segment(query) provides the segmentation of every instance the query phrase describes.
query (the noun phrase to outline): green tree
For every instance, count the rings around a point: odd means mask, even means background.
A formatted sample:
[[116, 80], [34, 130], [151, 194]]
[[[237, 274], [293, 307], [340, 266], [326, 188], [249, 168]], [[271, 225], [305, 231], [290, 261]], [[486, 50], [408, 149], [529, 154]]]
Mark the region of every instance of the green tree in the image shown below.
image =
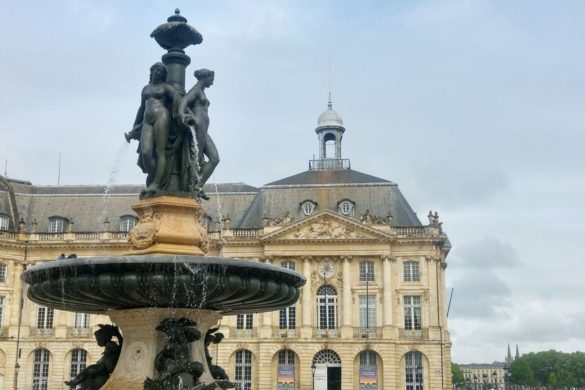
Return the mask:
[[452, 382], [453, 384], [462, 383], [464, 382], [464, 376], [462, 371], [458, 365], [454, 363], [451, 363], [452, 377]]
[[515, 384], [526, 385], [530, 385], [534, 384], [534, 375], [530, 366], [527, 359], [520, 358], [516, 360], [510, 365], [511, 375], [511, 382]]

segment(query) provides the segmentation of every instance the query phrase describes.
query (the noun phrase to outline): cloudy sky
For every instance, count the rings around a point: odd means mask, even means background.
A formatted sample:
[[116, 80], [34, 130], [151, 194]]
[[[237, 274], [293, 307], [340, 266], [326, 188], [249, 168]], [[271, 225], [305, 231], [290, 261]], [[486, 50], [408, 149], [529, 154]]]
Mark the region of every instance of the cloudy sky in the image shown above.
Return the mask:
[[[331, 86], [335, 109], [342, 114], [346, 128], [343, 144], [344, 157], [351, 158], [354, 169], [395, 181], [420, 216], [437, 209], [454, 246], [449, 259], [447, 287], [455, 289], [450, 316], [454, 361], [462, 363], [502, 360], [508, 343], [519, 346], [521, 353], [555, 348], [564, 351], [585, 350], [584, 255], [580, 242], [585, 232], [585, 39], [585, 2], [524, 0], [378, 1], [244, 1], [210, 0], [188, 1], [1, 1], [0, 25], [2, 60], [0, 64], [0, 173], [37, 184], [57, 184], [59, 154], [62, 160], [61, 184], [141, 183], [144, 179], [135, 165], [135, 143], [127, 147], [121, 135], [131, 127], [150, 65], [164, 53], [148, 34], [178, 7], [204, 37], [204, 44], [188, 49], [193, 69], [205, 67], [216, 71], [216, 82], [208, 94], [212, 122], [210, 130], [223, 158], [214, 178], [217, 182], [244, 182], [257, 186], [304, 170], [318, 147], [314, 130], [318, 115], [326, 108], [331, 56]], [[188, 87], [195, 82], [189, 71]]]

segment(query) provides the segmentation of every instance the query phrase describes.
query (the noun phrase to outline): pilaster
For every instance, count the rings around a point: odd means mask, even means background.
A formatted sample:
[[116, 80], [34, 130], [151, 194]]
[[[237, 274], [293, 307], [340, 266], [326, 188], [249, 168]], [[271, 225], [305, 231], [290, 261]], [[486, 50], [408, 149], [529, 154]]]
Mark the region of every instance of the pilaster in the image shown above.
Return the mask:
[[313, 306], [312, 303], [313, 301], [311, 281], [311, 258], [306, 256], [303, 260], [303, 275], [307, 281], [306, 285], [302, 288], [301, 292], [302, 296], [302, 317], [301, 338], [312, 338], [312, 310]]

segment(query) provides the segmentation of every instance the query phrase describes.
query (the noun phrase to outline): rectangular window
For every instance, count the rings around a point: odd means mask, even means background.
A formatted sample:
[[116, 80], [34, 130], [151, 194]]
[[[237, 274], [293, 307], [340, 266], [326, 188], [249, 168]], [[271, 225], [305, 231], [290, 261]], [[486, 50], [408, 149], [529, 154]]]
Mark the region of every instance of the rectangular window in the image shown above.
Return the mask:
[[37, 328], [42, 329], [49, 329], [53, 328], [54, 310], [53, 308], [44, 307], [40, 307], [38, 308], [37, 321]]
[[417, 261], [408, 261], [403, 263], [404, 267], [404, 281], [407, 282], [419, 282], [420, 280], [420, 271], [419, 262]]
[[374, 267], [374, 263], [370, 261], [361, 261], [359, 264], [359, 281], [362, 282], [372, 282], [375, 280]]
[[365, 332], [367, 332], [367, 329], [376, 327], [376, 304], [375, 295], [364, 295], [359, 297], [359, 312], [360, 328]]
[[286, 261], [281, 264], [282, 267], [290, 270], [295, 271], [295, 262], [293, 261]]
[[252, 329], [253, 327], [253, 314], [239, 314], [237, 315], [237, 319], [236, 328], [239, 329]]
[[290, 307], [280, 309], [279, 324], [280, 329], [296, 329], [296, 309], [295, 305]]
[[9, 219], [8, 217], [4, 215], [0, 215], [0, 230], [8, 230], [9, 226]]
[[6, 283], [6, 265], [4, 264], [0, 264], [0, 283]]
[[79, 328], [78, 329], [82, 328], [84, 329], [89, 328], [89, 323], [90, 315], [87, 313], [75, 313], [75, 328]]
[[49, 222], [49, 232], [52, 233], [60, 233], [64, 232], [65, 228], [65, 222], [63, 218], [51, 218]]
[[406, 330], [421, 330], [422, 326], [421, 313], [421, 296], [404, 296], [404, 325]]

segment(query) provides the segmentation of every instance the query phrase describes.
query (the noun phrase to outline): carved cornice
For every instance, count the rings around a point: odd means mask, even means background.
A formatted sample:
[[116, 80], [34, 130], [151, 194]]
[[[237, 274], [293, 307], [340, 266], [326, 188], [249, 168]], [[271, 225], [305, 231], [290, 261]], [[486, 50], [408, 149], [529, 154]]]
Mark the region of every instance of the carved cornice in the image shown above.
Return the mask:
[[261, 240], [265, 242], [279, 242], [284, 241], [291, 242], [331, 242], [380, 241], [392, 241], [394, 237], [378, 230], [355, 222], [347, 218], [342, 217], [328, 210], [325, 210], [315, 215], [295, 223], [264, 236]]

